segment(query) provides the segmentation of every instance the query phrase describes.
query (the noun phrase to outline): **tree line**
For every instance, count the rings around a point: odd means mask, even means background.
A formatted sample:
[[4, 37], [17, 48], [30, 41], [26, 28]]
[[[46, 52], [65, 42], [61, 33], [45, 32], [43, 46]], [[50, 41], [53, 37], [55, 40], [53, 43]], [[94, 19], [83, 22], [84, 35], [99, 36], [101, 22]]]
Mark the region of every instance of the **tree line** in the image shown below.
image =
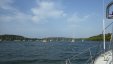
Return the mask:
[[[93, 36], [85, 39], [87, 40], [98, 41], [102, 41], [103, 39], [103, 34], [98, 34], [100, 35]], [[111, 37], [111, 33], [107, 33], [109, 34], [105, 34], [105, 39], [106, 41], [110, 41]]]
[[[5, 34], [7, 35], [0, 35], [0, 41], [41, 41], [46, 40], [47, 42], [58, 41], [65, 41], [69, 42], [73, 40], [77, 41], [78, 40], [85, 40], [98, 41], [102, 41], [103, 39], [103, 34], [101, 34], [87, 38], [78, 38], [80, 39], [75, 38], [71, 38], [59, 37], [55, 37], [41, 38], [29, 38], [17, 35], [9, 35]], [[105, 34], [106, 41], [110, 41], [111, 37], [111, 33], [107, 33], [109, 34]]]

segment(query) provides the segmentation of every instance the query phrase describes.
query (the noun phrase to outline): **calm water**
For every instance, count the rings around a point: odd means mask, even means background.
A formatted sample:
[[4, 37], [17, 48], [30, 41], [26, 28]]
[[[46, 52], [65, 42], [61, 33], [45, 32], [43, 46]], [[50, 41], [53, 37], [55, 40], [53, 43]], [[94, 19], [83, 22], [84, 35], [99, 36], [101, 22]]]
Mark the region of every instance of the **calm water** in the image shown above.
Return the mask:
[[[78, 42], [74, 43], [64, 42], [53, 42], [49, 43], [35, 42], [0, 42], [0, 64], [65, 64], [65, 59], [66, 59], [74, 55], [76, 55], [86, 49], [90, 47], [102, 45], [102, 43], [98, 42], [90, 41], [86, 41], [88, 42], [82, 42], [84, 43]], [[76, 58], [78, 59], [73, 58], [74, 61], [71, 62], [75, 62], [77, 64], [84, 64], [89, 56], [89, 53], [87, 52], [83, 54], [82, 54], [77, 57]], [[92, 47], [92, 51], [94, 55], [99, 49], [100, 51], [100, 48], [99, 47], [95, 47], [94, 50]]]

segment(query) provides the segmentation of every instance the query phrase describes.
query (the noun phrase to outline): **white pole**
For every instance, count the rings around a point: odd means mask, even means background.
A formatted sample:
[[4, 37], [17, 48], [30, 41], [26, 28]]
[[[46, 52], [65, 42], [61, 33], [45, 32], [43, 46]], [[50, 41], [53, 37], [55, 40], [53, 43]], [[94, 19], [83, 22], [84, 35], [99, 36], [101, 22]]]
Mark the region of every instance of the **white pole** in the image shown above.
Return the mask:
[[106, 48], [105, 43], [105, 22], [103, 18], [103, 41], [104, 53]]
[[111, 39], [112, 47], [112, 64], [113, 64], [113, 23], [112, 26], [112, 41]]
[[103, 1], [103, 43], [104, 53], [106, 48], [105, 45], [105, 25], [104, 14], [105, 14], [104, 9], [104, 0]]

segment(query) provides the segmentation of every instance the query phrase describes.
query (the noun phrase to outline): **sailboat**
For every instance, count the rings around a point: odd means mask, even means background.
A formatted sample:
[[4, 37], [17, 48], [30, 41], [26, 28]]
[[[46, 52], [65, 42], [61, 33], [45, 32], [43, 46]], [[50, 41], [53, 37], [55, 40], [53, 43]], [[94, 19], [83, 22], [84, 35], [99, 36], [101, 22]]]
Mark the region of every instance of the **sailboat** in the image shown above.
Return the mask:
[[[94, 64], [113, 64], [113, 46], [112, 46], [112, 50], [109, 50], [109, 51], [105, 52], [99, 56], [98, 58], [95, 60]], [[107, 8], [106, 8], [106, 17], [107, 19], [113, 19], [113, 12], [110, 14], [110, 8], [111, 8], [111, 6], [113, 6], [113, 1], [111, 2], [107, 5]], [[105, 21], [103, 20], [104, 50], [105, 50], [105, 25], [104, 24]], [[113, 45], [113, 38], [112, 37], [113, 37], [113, 22], [109, 26], [112, 25], [112, 35], [111, 35], [111, 41], [110, 42], [111, 42], [111, 44]], [[103, 19], [104, 19], [104, 18]]]
[[83, 38], [82, 41], [83, 42], [84, 42]]
[[[81, 52], [81, 53], [78, 54], [78, 55], [75, 55], [70, 58], [66, 59], [65, 64], [72, 64], [71, 60], [74, 58], [76, 58], [77, 56], [86, 52], [87, 51], [89, 52], [90, 55], [89, 59], [87, 60], [87, 62], [90, 61], [89, 63], [84, 63], [84, 64], [113, 64], [113, 22], [111, 22], [107, 27], [105, 27], [105, 20], [104, 20], [104, 0], [103, 0], [103, 31], [102, 32], [103, 33], [103, 50], [101, 50], [97, 56], [93, 57], [92, 52], [91, 52], [91, 48], [89, 48], [86, 50]], [[110, 47], [112, 48], [106, 51], [106, 44], [105, 44], [107, 42], [105, 41], [106, 39], [105, 39], [105, 32], [108, 27], [110, 27], [112, 25], [111, 41], [110, 42], [111, 42]], [[107, 19], [113, 20], [113, 13], [110, 14], [110, 10], [112, 10], [110, 9], [112, 5], [113, 6], [113, 1], [111, 2], [107, 5], [107, 8], [106, 8], [106, 17]], [[93, 48], [93, 47], [92, 47]], [[90, 61], [91, 60], [91, 61]]]
[[74, 37], [71, 42], [75, 42], [75, 41]]

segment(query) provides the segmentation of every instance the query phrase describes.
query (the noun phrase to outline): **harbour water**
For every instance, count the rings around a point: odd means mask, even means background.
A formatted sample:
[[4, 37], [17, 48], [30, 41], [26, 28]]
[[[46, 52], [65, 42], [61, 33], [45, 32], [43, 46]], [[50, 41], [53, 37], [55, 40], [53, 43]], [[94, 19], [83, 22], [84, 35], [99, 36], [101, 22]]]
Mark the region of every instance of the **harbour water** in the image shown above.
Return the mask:
[[[81, 41], [70, 43], [72, 42], [49, 42], [45, 43], [41, 42], [17, 42], [7, 41], [3, 41], [5, 42], [0, 42], [0, 64], [65, 64], [65, 60], [68, 58], [69, 58], [74, 55], [76, 55], [85, 50], [89, 48], [89, 47], [98, 46], [96, 47], [91, 49], [92, 55], [96, 55], [96, 53], [102, 49], [103, 49], [103, 48], [99, 46], [104, 44], [103, 43], [98, 41], [89, 41], [81, 42]], [[76, 64], [85, 64], [86, 60], [88, 60], [89, 55], [90, 57], [89, 52], [86, 52], [82, 54], [77, 57], [76, 57], [73, 59]], [[108, 49], [108, 45], [106, 45], [107, 47]]]

